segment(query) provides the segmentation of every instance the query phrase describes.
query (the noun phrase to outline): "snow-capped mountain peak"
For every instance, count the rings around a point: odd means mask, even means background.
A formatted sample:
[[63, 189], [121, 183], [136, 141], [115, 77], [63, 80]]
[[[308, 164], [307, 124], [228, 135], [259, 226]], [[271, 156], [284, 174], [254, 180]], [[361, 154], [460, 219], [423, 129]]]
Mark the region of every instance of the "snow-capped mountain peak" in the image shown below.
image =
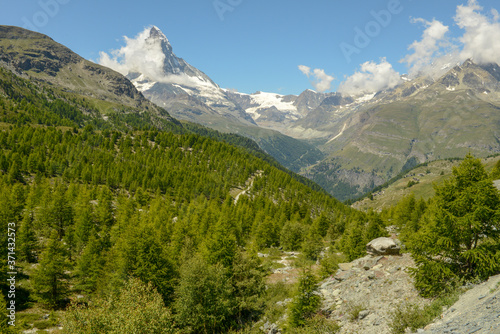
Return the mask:
[[161, 47], [164, 54], [172, 53], [172, 47], [168, 39], [164, 33], [157, 27], [156, 26], [152, 26], [149, 31], [149, 37], [146, 39], [154, 43], [155, 42], [160, 42]]

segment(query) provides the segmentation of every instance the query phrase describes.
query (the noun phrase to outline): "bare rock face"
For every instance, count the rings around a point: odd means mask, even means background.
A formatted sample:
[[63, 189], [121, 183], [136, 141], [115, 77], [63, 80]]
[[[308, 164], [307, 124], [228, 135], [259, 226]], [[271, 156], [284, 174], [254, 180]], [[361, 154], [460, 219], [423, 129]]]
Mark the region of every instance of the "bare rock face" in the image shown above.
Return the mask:
[[400, 245], [393, 239], [385, 237], [380, 237], [369, 242], [366, 247], [368, 254], [376, 256], [379, 255], [398, 255], [400, 251]]

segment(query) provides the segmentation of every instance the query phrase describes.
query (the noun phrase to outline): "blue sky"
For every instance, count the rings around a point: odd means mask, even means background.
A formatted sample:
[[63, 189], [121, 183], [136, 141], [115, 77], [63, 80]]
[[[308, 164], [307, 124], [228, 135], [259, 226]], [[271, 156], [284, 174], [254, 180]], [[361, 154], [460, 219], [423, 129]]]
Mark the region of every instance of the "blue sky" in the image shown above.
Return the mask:
[[[260, 90], [285, 94], [298, 94], [307, 88], [334, 91], [345, 81], [358, 84], [365, 79], [363, 75], [352, 77], [355, 73], [370, 71], [370, 65], [389, 64], [391, 72], [401, 74], [409, 71], [408, 65], [400, 62], [405, 56], [416, 52], [407, 48], [415, 41], [421, 41], [426, 27], [439, 26], [443, 34], [446, 30], [446, 44], [442, 35], [437, 38], [439, 49], [433, 56], [446, 49], [462, 48], [464, 31], [455, 20], [458, 5], [468, 5], [467, 1], [405, 0], [372, 0], [352, 1], [330, 0], [303, 1], [293, 0], [166, 0], [160, 1], [98, 0], [25, 0], [1, 1], [0, 24], [28, 27], [48, 35], [87, 59], [98, 61], [100, 51], [109, 52], [124, 46], [123, 36], [135, 37], [148, 26], [154, 25], [160, 28], [169, 39], [176, 54], [207, 74], [222, 87], [250, 93]], [[500, 7], [494, 0], [470, 1], [469, 6], [483, 6], [475, 11], [485, 17], [493, 27], [498, 22], [498, 13], [490, 10]], [[332, 85], [313, 85], [315, 80]], [[360, 30], [366, 38], [356, 37]]]

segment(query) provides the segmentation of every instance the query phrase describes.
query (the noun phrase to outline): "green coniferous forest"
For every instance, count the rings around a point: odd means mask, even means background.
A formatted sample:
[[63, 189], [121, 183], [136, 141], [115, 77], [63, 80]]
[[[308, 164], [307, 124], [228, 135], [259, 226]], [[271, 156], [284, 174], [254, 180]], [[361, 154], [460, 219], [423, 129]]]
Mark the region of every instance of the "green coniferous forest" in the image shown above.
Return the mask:
[[[175, 332], [198, 333], [226, 332], [251, 326], [265, 311], [266, 287], [264, 278], [267, 273], [256, 253], [271, 247], [303, 251], [312, 259], [316, 259], [320, 250], [340, 236], [348, 224], [362, 224], [367, 216], [345, 206], [308, 181], [284, 169], [249, 140], [235, 135], [225, 135], [193, 124], [176, 122], [167, 113], [120, 111], [103, 118], [99, 110], [92, 108], [88, 99], [25, 80], [0, 68], [0, 213], [2, 235], [7, 235], [9, 226], [15, 226], [15, 249], [17, 278], [16, 311], [39, 309], [56, 312], [38, 326], [51, 326], [63, 321], [66, 333], [131, 333], [140, 328], [142, 333], [162, 333]], [[3, 256], [0, 263], [2, 296], [6, 299], [9, 287], [6, 283], [8, 268], [7, 256]], [[16, 328], [2, 325], [6, 332], [29, 328], [29, 315], [23, 314], [18, 320]], [[4, 255], [8, 248], [7, 238], [2, 238], [1, 248]]]
[[[44, 59], [36, 49], [27, 48], [21, 56], [12, 51], [12, 64], [28, 54], [28, 72], [13, 69], [0, 59], [0, 234], [0, 281], [1, 303], [9, 309], [15, 301], [16, 327], [9, 325], [10, 318], [0, 320], [0, 333], [18, 333], [28, 329], [61, 328], [61, 333], [260, 333], [263, 323], [281, 322], [286, 333], [330, 333], [338, 330], [338, 325], [319, 311], [321, 300], [316, 291], [319, 276], [326, 277], [335, 273], [340, 261], [352, 261], [366, 254], [365, 246], [370, 240], [387, 235], [386, 226], [394, 225], [406, 250], [411, 253], [416, 265], [412, 272], [417, 290], [425, 298], [446, 294], [464, 282], [484, 279], [500, 271], [500, 195], [491, 180], [500, 176], [499, 164], [489, 175], [479, 160], [469, 154], [443, 183], [435, 185], [435, 196], [427, 201], [406, 197], [389, 210], [360, 212], [342, 204], [312, 182], [282, 167], [251, 140], [234, 134], [224, 134], [192, 123], [176, 121], [163, 109], [150, 103], [116, 72], [83, 62], [86, 71], [77, 72], [89, 78], [84, 85], [94, 89], [77, 92], [55, 83], [64, 59], [74, 57], [65, 49], [59, 50], [65, 57]], [[295, 285], [266, 280], [283, 250], [302, 253], [295, 261], [303, 270]], [[115, 86], [103, 92], [100, 79], [110, 80]], [[43, 73], [45, 65], [51, 67], [51, 72]], [[289, 299], [288, 306], [275, 306]], [[59, 47], [48, 41], [51, 49]]]

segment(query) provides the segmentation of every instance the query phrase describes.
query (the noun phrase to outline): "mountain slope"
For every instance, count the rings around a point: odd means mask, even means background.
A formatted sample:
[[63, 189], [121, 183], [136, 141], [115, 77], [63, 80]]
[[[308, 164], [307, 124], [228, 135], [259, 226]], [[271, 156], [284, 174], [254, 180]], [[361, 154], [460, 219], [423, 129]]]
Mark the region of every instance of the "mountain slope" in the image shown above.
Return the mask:
[[41, 34], [16, 27], [8, 26], [0, 26], [0, 64], [19, 73], [24, 72], [29, 74], [31, 78], [46, 82], [50, 84], [65, 87], [66, 92], [74, 92], [92, 98], [105, 100], [132, 107], [140, 107], [148, 101], [137, 91], [133, 85], [120, 74], [103, 66], [93, 63], [82, 58], [64, 46]]
[[483, 157], [500, 152], [500, 85], [497, 74], [500, 70], [497, 64], [481, 66], [468, 61], [456, 67], [431, 84], [421, 84], [421, 80], [414, 83], [407, 82], [391, 91], [380, 93], [364, 105], [354, 110], [331, 108], [318, 118], [328, 120], [316, 127], [309, 123], [314, 130], [331, 131], [331, 138], [319, 147], [325, 152], [329, 152], [329, 157], [310, 169], [304, 174], [326, 187], [328, 191], [343, 199], [366, 192], [401, 172], [423, 162], [452, 157], [462, 157], [469, 152], [479, 157]]
[[144, 43], [151, 53], [157, 55], [158, 59], [154, 60], [157, 71], [149, 73], [128, 72], [124, 73], [144, 96], [157, 105], [168, 110], [174, 117], [204, 125], [222, 132], [239, 134], [250, 138], [257, 142], [261, 148], [270, 154], [282, 164], [294, 171], [298, 171], [303, 167], [318, 162], [324, 155], [312, 145], [287, 136], [279, 132], [259, 127], [249, 113], [245, 112], [242, 99], [235, 101], [235, 94], [221, 88], [205, 74], [174, 54], [172, 47], [167, 38], [158, 28], [153, 26], [146, 31], [144, 37]]
[[[9, 226], [16, 226], [16, 318], [25, 330], [34, 331], [62, 323], [66, 332], [96, 332], [91, 326], [97, 322], [100, 331], [138, 331], [158, 325], [126, 313], [124, 318], [117, 318], [113, 304], [119, 299], [122, 308], [148, 314], [151, 304], [159, 311], [162, 331], [183, 332], [225, 332], [254, 327], [266, 311], [268, 295], [264, 278], [267, 272], [256, 252], [272, 247], [295, 248], [314, 244], [313, 254], [331, 239], [329, 231], [336, 234], [344, 229], [346, 222], [355, 219], [366, 220], [364, 215], [344, 205], [320, 189], [303, 184], [301, 178], [280, 166], [258, 149], [250, 139], [231, 134], [222, 134], [197, 124], [178, 122], [164, 110], [148, 101], [130, 85], [130, 94], [116, 93], [116, 82], [129, 82], [114, 71], [98, 67], [96, 71], [78, 68], [85, 61], [49, 39], [20, 30], [5, 28], [0, 40], [2, 47], [15, 38], [16, 51], [1, 49], [0, 85], [0, 232], [6, 234]], [[86, 306], [101, 305], [102, 296], [118, 296], [129, 281], [140, 285], [129, 289], [134, 298], [112, 299], [109, 311], [93, 313], [112, 321], [85, 318]], [[7, 300], [7, 260], [0, 262], [0, 297]], [[286, 245], [282, 236], [289, 232], [289, 226], [300, 232], [293, 245]], [[2, 259], [7, 259], [8, 239], [1, 238]], [[77, 310], [68, 303], [83, 298], [86, 304]], [[7, 332], [3, 321], [0, 332]], [[78, 85], [71, 82], [81, 76]]]

